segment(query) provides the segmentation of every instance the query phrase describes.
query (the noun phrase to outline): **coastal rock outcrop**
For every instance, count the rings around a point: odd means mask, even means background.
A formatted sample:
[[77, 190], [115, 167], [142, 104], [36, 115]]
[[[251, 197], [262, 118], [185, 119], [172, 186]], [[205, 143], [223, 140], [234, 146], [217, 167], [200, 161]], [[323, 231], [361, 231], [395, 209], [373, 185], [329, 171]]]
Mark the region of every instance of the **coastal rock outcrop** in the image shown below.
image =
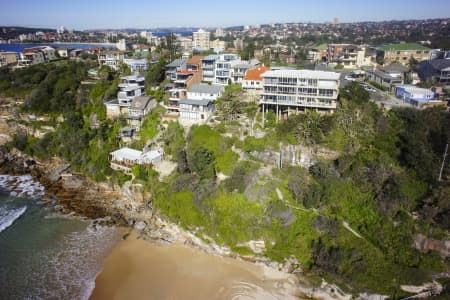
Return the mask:
[[422, 252], [436, 251], [438, 254], [445, 258], [446, 258], [450, 257], [450, 240], [442, 241], [429, 238], [421, 234], [417, 234], [414, 238], [414, 245], [416, 249]]

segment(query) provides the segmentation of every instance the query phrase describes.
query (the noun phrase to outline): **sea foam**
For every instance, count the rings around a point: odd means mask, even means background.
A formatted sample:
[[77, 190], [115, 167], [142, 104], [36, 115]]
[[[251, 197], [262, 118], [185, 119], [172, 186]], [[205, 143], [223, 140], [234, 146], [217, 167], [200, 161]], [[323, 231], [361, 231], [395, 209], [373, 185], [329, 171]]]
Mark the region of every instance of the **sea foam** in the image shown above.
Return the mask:
[[0, 232], [1, 232], [13, 224], [15, 220], [16, 220], [26, 211], [27, 207], [25, 206], [20, 208], [14, 209], [7, 209], [3, 207], [0, 207]]

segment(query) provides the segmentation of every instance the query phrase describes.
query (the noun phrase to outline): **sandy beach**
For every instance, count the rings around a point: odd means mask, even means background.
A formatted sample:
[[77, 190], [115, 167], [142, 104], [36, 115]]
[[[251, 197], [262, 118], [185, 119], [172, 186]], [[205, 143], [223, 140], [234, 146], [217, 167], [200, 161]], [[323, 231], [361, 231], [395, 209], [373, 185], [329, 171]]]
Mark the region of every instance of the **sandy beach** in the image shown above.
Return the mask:
[[293, 295], [295, 291], [295, 277], [265, 267], [242, 261], [213, 255], [179, 244], [174, 244], [167, 246], [161, 246], [139, 239], [134, 232], [126, 240], [120, 241], [109, 256], [105, 259], [102, 271], [96, 280], [96, 286], [90, 298], [91, 300], [118, 299], [136, 300], [143, 299], [156, 299], [160, 300], [169, 299], [234, 299], [300, 299]]

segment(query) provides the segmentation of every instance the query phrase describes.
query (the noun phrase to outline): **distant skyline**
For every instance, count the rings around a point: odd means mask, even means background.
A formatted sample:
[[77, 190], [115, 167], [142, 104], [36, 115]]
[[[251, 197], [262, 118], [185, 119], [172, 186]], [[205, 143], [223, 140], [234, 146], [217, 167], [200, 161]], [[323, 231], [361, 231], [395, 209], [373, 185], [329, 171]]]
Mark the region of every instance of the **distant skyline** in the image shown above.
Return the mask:
[[47, 0], [33, 1], [29, 0], [15, 1], [0, 0], [0, 26], [17, 26], [55, 28], [62, 26], [71, 29], [81, 30], [90, 29], [153, 28], [162, 27], [221, 27], [275, 23], [298, 22], [331, 22], [336, 16], [340, 23], [351, 22], [441, 18], [450, 18], [450, 0], [383, 0], [373, 1], [351, 0], [317, 0], [313, 1], [295, 0], [229, 0], [225, 1], [187, 0], [158, 1], [148, 0], [123, 1], [111, 0], [97, 0], [57, 1]]

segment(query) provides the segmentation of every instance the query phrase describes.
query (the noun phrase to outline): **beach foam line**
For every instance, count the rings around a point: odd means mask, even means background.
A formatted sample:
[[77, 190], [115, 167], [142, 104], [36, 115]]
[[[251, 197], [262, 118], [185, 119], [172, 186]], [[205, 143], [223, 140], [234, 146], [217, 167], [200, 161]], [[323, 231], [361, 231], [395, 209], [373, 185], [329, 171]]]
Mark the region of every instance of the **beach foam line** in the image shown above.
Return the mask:
[[1, 232], [9, 227], [19, 218], [23, 215], [27, 208], [26, 206], [20, 208], [11, 210], [7, 210], [6, 208], [0, 208], [0, 232]]

